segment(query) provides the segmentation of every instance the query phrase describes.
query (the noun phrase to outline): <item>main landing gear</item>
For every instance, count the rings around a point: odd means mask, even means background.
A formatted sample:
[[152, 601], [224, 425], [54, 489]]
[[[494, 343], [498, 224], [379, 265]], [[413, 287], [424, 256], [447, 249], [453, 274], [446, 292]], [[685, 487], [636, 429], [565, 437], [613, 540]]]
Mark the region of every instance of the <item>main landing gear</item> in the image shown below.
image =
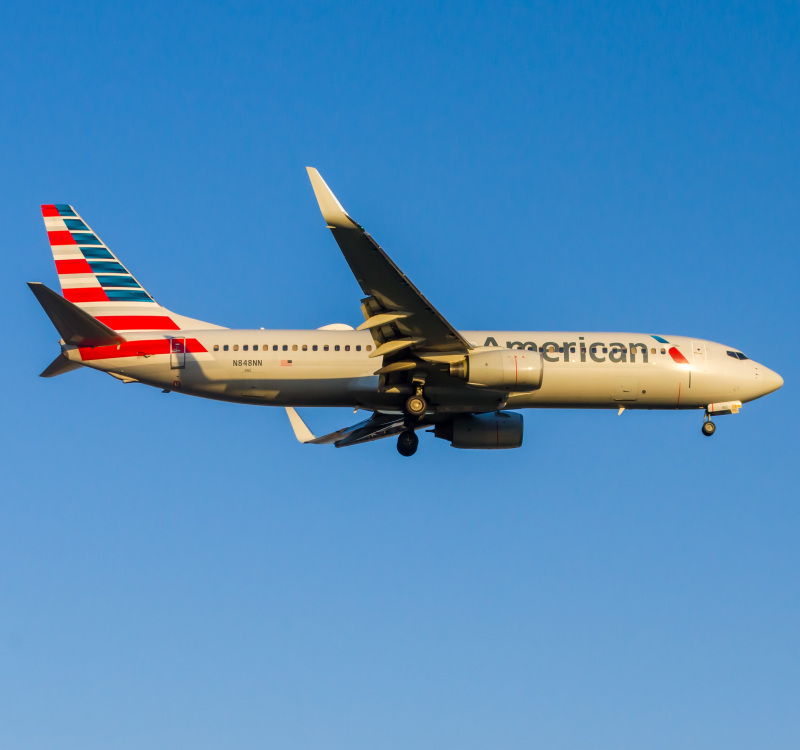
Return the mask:
[[716, 427], [715, 423], [711, 421], [707, 411], [704, 416], [704, 422], [701, 429], [704, 436], [710, 437], [715, 433]]
[[418, 437], [413, 429], [407, 429], [398, 435], [397, 449], [400, 454], [405, 457], [409, 457], [415, 454], [417, 450], [419, 441]]

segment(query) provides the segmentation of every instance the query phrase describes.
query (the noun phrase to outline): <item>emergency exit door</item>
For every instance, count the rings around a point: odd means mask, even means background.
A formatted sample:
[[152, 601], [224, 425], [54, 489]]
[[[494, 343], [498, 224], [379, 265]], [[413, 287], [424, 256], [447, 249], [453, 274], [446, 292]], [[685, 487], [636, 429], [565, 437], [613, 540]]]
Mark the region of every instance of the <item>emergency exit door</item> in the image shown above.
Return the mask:
[[171, 338], [170, 359], [171, 369], [181, 369], [185, 367], [185, 338]]

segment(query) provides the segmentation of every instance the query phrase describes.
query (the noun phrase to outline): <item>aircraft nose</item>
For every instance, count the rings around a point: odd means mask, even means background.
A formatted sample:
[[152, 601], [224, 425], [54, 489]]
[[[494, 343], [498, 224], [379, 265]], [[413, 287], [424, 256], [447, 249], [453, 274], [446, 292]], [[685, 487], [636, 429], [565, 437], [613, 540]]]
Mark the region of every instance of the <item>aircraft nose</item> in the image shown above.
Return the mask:
[[784, 383], [783, 378], [777, 373], [765, 367], [760, 367], [759, 380], [763, 395], [773, 392], [781, 388]]

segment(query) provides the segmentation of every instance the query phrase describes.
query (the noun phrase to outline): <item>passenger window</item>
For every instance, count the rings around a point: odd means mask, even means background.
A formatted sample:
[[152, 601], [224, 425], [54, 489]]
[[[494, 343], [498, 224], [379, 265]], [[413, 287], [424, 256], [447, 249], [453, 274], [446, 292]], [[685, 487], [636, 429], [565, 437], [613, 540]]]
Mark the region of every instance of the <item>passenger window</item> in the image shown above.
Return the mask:
[[292, 351], [296, 351], [298, 350], [298, 346], [295, 344], [296, 345], [292, 345]]
[[326, 352], [329, 351], [329, 345], [324, 345], [322, 350]]
[[604, 347], [602, 350], [603, 353], [606, 354], [608, 353], [608, 351], [607, 347]]
[[224, 351], [228, 351], [229, 350], [229, 346], [228, 345], [224, 345], [223, 348]]
[[233, 351], [238, 351], [239, 346], [237, 345], [233, 345]]
[[312, 345], [312, 351], [318, 351], [318, 345]]
[[656, 350], [655, 348], [651, 348], [651, 354], [654, 355], [656, 354]]
[[334, 348], [335, 351], [340, 351], [340, 345], [335, 345]]
[[350, 351], [350, 345], [345, 345], [345, 351]]
[[666, 354], [666, 350], [665, 348], [661, 348], [661, 355]]
[[597, 352], [597, 348], [596, 347], [592, 347], [591, 349], [591, 353], [594, 354], [598, 353]]
[[284, 344], [282, 347], [283, 352], [284, 351], [288, 351], [288, 345]]
[[243, 351], [248, 351], [248, 345], [243, 345]]
[[361, 351], [361, 345], [356, 345], [356, 348], [355, 346], [356, 351]]
[[302, 344], [302, 351], [308, 351], [308, 347], [305, 343], [303, 346]]
[[278, 345], [273, 345], [273, 351], [278, 351], [279, 348]]
[[219, 346], [217, 343], [213, 348], [214, 351], [219, 351]]
[[369, 352], [372, 350], [372, 346], [371, 345], [367, 345], [366, 347], [366, 351]]
[[571, 347], [570, 352], [574, 354], [576, 352], [576, 348], [575, 347]]

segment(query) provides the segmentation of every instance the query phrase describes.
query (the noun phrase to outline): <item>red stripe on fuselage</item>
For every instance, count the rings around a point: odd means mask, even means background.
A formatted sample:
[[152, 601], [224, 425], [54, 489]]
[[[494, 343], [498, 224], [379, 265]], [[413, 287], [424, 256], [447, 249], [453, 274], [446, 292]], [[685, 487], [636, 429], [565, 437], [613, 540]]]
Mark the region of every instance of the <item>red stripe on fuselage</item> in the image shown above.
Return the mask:
[[69, 302], [78, 303], [105, 301], [109, 301], [105, 291], [100, 287], [91, 287], [87, 288], [75, 288], [63, 290], [63, 295]]
[[[129, 341], [116, 345], [93, 347], [80, 347], [79, 350], [82, 361], [89, 361], [105, 359], [114, 359], [128, 357], [149, 356], [161, 354], [169, 354], [171, 350], [171, 339], [166, 338], [154, 340]], [[186, 339], [186, 353], [204, 353], [208, 350], [196, 339]]]
[[72, 234], [68, 231], [48, 231], [48, 236], [51, 246], [66, 245], [75, 245], [77, 244]]
[[166, 316], [155, 316], [143, 315], [141, 316], [97, 316], [98, 320], [114, 330], [180, 330], [180, 328], [173, 320]]
[[689, 364], [688, 360], [684, 356], [676, 347], [671, 347], [668, 352], [672, 358], [676, 363], [685, 364]]
[[86, 259], [81, 258], [79, 259], [74, 259], [56, 260], [55, 263], [57, 272], [59, 275], [66, 274], [89, 273], [88, 274], [94, 273]]

